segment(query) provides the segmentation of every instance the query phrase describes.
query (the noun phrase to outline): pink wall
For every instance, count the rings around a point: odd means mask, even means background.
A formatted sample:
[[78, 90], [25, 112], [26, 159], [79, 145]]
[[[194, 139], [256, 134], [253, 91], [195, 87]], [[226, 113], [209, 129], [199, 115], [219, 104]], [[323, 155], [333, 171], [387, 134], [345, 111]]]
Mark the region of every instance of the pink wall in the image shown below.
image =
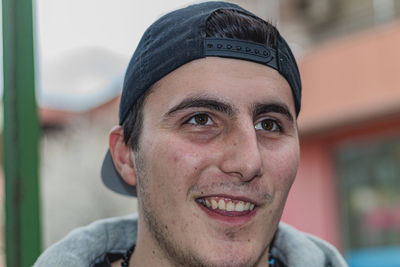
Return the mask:
[[330, 242], [339, 248], [341, 244], [339, 238], [339, 222], [337, 208], [337, 198], [336, 183], [333, 176], [333, 168], [329, 144], [319, 141], [316, 142], [302, 142], [301, 155], [301, 162], [297, 177], [290, 193], [283, 217], [283, 221], [287, 222], [299, 229], [316, 235]]
[[284, 221], [303, 231], [311, 233], [328, 241], [340, 249], [343, 247], [340, 238], [340, 222], [338, 202], [339, 203], [338, 183], [335, 173], [333, 153], [337, 147], [358, 142], [381, 140], [400, 136], [400, 113], [380, 118], [371, 118], [371, 120], [338, 126], [333, 129], [327, 129], [318, 133], [301, 137], [301, 159], [300, 166], [296, 180], [289, 195], [282, 219]]

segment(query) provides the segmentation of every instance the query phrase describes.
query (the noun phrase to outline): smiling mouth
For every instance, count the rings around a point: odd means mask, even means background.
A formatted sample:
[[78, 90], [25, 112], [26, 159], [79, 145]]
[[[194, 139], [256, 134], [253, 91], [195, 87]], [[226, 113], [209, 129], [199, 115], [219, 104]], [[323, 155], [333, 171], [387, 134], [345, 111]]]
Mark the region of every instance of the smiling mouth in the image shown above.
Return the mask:
[[232, 199], [224, 197], [217, 197], [210, 197], [200, 198], [196, 199], [197, 203], [198, 203], [213, 212], [226, 216], [240, 216], [245, 215], [253, 211], [256, 206], [255, 204], [247, 201], [239, 200]]

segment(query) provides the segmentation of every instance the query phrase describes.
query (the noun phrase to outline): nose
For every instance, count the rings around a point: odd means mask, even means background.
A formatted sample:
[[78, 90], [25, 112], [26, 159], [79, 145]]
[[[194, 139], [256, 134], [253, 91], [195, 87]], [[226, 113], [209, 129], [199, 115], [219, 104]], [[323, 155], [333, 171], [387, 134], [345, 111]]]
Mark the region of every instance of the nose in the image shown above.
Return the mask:
[[262, 176], [263, 172], [263, 164], [262, 157], [253, 123], [249, 123], [238, 125], [227, 134], [224, 144], [225, 144], [222, 162], [220, 166], [221, 170], [225, 173], [232, 176], [236, 176], [241, 180], [245, 182], [253, 180], [254, 178]]

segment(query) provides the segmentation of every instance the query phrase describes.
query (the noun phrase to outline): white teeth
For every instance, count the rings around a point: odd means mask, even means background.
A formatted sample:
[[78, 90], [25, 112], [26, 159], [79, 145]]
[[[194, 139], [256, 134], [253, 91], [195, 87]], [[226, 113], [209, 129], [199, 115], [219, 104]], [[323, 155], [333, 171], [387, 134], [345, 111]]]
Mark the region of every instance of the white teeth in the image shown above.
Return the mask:
[[244, 208], [244, 204], [243, 201], [239, 201], [236, 205], [235, 207], [235, 211], [241, 212], [241, 210], [242, 212]]
[[228, 199], [216, 197], [215, 198], [211, 197], [212, 198], [203, 199], [201, 203], [207, 207], [215, 210], [217, 208], [221, 210], [232, 211], [240, 212], [247, 211], [251, 210], [250, 211], [254, 210], [255, 206], [254, 204], [240, 200], [241, 201], [233, 201]]
[[212, 209], [216, 209], [218, 207], [218, 203], [213, 199], [211, 201]]
[[227, 211], [234, 211], [235, 210], [235, 206], [233, 202], [231, 201], [229, 201], [226, 208]]
[[218, 203], [218, 208], [222, 210], [225, 210], [225, 201], [222, 199], [220, 199]]

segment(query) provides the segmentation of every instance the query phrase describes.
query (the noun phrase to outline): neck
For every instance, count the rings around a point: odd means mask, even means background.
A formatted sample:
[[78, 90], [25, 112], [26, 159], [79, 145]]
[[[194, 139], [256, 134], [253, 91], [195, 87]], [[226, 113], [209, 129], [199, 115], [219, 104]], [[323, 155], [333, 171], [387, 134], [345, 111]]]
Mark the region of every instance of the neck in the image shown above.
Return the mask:
[[141, 267], [150, 266], [173, 266], [167, 259], [167, 257], [151, 234], [146, 224], [143, 220], [143, 216], [139, 216], [138, 223], [138, 236], [136, 246], [129, 263], [129, 266]]

